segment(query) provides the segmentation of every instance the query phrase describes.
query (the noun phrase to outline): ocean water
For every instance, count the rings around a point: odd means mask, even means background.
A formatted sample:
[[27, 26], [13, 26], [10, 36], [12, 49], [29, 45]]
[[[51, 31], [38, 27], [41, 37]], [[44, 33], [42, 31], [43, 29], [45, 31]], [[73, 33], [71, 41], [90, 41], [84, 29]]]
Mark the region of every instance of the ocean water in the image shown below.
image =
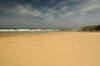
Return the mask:
[[59, 31], [59, 29], [0, 29], [0, 31]]

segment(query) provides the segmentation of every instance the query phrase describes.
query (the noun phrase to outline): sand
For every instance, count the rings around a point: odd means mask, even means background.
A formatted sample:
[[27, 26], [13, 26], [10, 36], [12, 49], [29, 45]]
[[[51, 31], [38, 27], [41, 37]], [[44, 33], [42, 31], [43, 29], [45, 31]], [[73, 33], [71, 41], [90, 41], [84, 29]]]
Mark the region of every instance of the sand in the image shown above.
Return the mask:
[[100, 33], [93, 32], [0, 32], [0, 66], [100, 66]]

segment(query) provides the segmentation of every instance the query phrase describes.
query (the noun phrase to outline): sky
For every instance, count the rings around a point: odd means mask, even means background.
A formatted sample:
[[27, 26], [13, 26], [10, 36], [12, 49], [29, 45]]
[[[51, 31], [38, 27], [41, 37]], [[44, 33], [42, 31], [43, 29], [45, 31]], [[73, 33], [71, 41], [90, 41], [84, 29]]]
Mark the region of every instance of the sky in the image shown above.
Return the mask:
[[0, 28], [57, 28], [61, 27], [72, 28], [78, 28], [83, 26], [92, 25], [99, 25], [100, 23], [100, 0], [0, 0]]

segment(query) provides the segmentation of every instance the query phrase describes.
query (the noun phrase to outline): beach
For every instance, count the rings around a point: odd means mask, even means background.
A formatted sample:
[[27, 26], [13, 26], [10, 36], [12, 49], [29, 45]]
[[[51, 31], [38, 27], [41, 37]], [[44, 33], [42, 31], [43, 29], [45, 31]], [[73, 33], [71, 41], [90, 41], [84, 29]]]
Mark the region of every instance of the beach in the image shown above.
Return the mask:
[[98, 32], [0, 32], [0, 66], [100, 66], [100, 33]]

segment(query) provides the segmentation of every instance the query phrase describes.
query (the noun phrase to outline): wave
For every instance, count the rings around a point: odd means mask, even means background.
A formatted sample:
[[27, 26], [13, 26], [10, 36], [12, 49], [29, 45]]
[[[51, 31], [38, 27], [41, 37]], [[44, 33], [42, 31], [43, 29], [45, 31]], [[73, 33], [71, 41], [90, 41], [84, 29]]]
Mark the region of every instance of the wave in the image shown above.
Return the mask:
[[59, 29], [0, 29], [0, 31], [59, 31]]

